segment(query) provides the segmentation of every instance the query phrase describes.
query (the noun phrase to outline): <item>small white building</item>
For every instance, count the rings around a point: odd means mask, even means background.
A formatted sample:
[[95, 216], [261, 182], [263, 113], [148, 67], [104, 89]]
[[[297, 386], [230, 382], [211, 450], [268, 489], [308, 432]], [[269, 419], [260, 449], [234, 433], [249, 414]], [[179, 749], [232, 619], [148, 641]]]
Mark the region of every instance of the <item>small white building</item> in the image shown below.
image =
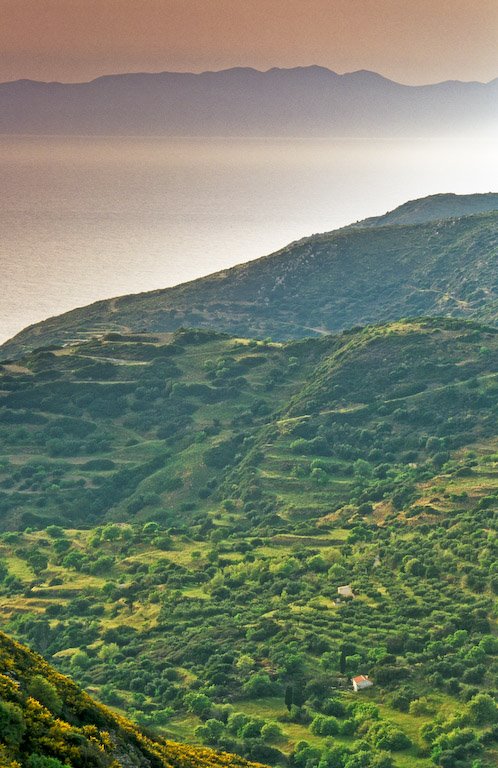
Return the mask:
[[351, 585], [345, 585], [337, 588], [337, 591], [340, 596], [346, 598], [354, 598], [354, 594]]
[[359, 675], [351, 679], [354, 691], [357, 692], [373, 686], [373, 682], [372, 682], [367, 675]]

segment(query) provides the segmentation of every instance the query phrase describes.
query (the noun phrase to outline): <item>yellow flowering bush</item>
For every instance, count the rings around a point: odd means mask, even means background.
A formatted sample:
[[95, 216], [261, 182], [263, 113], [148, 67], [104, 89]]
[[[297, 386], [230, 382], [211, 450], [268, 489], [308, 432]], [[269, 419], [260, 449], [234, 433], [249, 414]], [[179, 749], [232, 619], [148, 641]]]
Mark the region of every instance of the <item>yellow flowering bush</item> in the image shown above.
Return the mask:
[[[90, 765], [100, 768], [122, 768], [119, 754], [135, 751], [141, 762], [159, 763], [166, 768], [247, 768], [251, 765], [239, 757], [202, 748], [196, 748], [145, 735], [132, 723], [95, 702], [71, 681], [58, 673], [43, 659], [0, 632], [0, 701], [20, 714], [20, 736], [18, 742], [6, 743], [0, 731], [0, 768], [20, 768], [33, 755], [58, 759], [62, 764], [77, 768]], [[48, 682], [62, 702], [61, 713], [57, 716], [28, 692], [37, 688], [31, 684], [33, 679], [41, 677]]]

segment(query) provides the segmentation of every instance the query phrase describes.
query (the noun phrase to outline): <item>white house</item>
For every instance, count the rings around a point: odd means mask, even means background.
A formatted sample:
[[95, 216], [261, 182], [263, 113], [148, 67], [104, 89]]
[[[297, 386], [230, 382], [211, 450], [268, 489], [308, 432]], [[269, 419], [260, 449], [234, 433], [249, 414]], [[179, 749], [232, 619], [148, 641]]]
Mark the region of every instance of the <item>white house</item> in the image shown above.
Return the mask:
[[356, 692], [373, 686], [373, 682], [369, 678], [368, 676], [364, 675], [360, 675], [351, 679], [354, 691]]
[[354, 598], [354, 594], [351, 585], [345, 585], [337, 588], [337, 591], [340, 596], [346, 598]]

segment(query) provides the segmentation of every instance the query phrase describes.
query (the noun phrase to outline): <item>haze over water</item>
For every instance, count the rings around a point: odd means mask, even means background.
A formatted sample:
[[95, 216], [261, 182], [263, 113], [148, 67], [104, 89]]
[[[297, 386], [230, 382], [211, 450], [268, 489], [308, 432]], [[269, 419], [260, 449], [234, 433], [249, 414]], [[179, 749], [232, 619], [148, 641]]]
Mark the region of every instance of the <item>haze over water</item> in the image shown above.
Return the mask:
[[0, 313], [0, 341], [4, 341], [27, 325], [97, 299], [170, 286], [270, 253], [291, 241], [316, 232], [327, 231], [388, 210], [410, 199], [440, 192], [466, 193], [495, 191], [498, 174], [498, 142], [450, 140], [397, 140], [153, 139], [0, 137], [0, 176], [3, 185], [0, 206], [0, 259], [2, 282]]

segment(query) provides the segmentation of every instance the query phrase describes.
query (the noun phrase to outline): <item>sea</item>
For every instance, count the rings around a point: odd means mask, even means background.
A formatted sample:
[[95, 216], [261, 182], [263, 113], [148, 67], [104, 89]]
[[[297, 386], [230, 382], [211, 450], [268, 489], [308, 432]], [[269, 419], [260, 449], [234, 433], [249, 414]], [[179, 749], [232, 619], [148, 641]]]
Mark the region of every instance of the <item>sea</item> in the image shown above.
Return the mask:
[[439, 192], [465, 193], [498, 191], [498, 142], [457, 139], [199, 139], [88, 137], [0, 137], [0, 344], [31, 323], [104, 298], [171, 286], [271, 253], [292, 241], [314, 233], [328, 231], [393, 208], [408, 200]]

